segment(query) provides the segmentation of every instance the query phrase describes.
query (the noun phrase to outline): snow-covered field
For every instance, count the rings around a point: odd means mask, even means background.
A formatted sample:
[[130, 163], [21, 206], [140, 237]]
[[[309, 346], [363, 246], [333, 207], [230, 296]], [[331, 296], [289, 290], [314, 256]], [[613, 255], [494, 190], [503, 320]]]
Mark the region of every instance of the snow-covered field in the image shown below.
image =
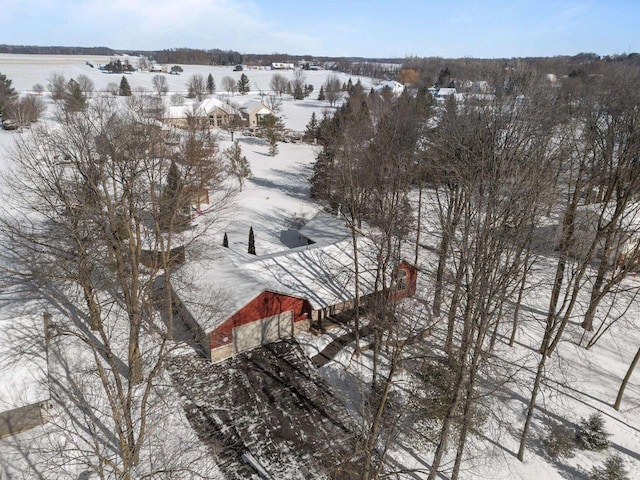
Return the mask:
[[[112, 57], [106, 56], [24, 55], [0, 54], [0, 72], [13, 81], [12, 86], [21, 94], [32, 92], [34, 84], [40, 84], [46, 88], [49, 79], [53, 73], [62, 73], [67, 80], [82, 74], [90, 78], [94, 83], [97, 91], [105, 90], [109, 83], [119, 84], [122, 75], [105, 73], [96, 67], [109, 63]], [[163, 75], [167, 80], [169, 92], [166, 98], [167, 104], [172, 93], [186, 94], [188, 79], [194, 74], [200, 74], [206, 79], [211, 73], [216, 86], [216, 96], [223, 99], [229, 98], [239, 105], [260, 98], [260, 93], [270, 93], [270, 81], [275, 71], [248, 69], [242, 72], [235, 72], [231, 66], [180, 65], [184, 71], [179, 75], [145, 72], [138, 71], [125, 75], [133, 92], [144, 90], [153, 93], [152, 79], [156, 75]], [[351, 78], [354, 84], [360, 79], [364, 87], [368, 89], [372, 86], [372, 80], [364, 77], [350, 76], [345, 74], [323, 70], [315, 71], [305, 71], [305, 83], [314, 86], [314, 91], [307, 99], [294, 102], [284, 102], [281, 114], [288, 128], [295, 130], [303, 130], [314, 110], [320, 119], [324, 109], [329, 109], [329, 103], [315, 101], [321, 86], [329, 75], [336, 75], [345, 83]], [[243, 73], [248, 76], [250, 83], [250, 93], [246, 95], [237, 94], [230, 96], [222, 89], [222, 77], [229, 76], [238, 80]], [[293, 70], [283, 70], [277, 72], [289, 79], [293, 78]], [[131, 64], [137, 67], [137, 57], [130, 57]], [[90, 67], [86, 62], [90, 62], [94, 67]]]
[[[591, 466], [601, 464], [608, 454], [621, 454], [631, 479], [640, 478], [640, 387], [637, 374], [628, 385], [621, 410], [615, 411], [612, 405], [623, 376], [640, 343], [640, 306], [634, 301], [622, 320], [612, 327], [599, 343], [588, 351], [575, 344], [582, 332], [576, 322], [571, 323], [565, 339], [550, 361], [548, 378], [538, 402], [531, 439], [524, 464], [515, 457], [536, 363], [535, 349], [541, 338], [541, 324], [549, 297], [548, 288], [540, 287], [525, 300], [526, 307], [517, 343], [513, 349], [500, 343], [497, 354], [513, 368], [514, 381], [502, 388], [491, 400], [493, 413], [486, 421], [482, 435], [472, 437], [462, 472], [464, 479], [575, 480], [587, 478]], [[249, 227], [253, 227], [256, 237], [256, 248], [259, 255], [286, 249], [279, 239], [280, 231], [300, 224], [312, 217], [322, 207], [309, 199], [309, 179], [316, 152], [314, 146], [298, 144], [280, 144], [277, 157], [267, 156], [268, 146], [263, 140], [239, 135], [238, 140], [251, 165], [252, 177], [237, 195], [232, 212], [218, 230], [210, 233], [209, 240], [221, 245], [224, 232], [228, 233], [230, 248], [246, 252]], [[54, 72], [61, 72], [68, 78], [84, 73], [94, 80], [98, 89], [120, 79], [84, 65], [87, 59], [95, 64], [108, 62], [108, 57], [65, 57], [0, 55], [0, 72], [12, 79], [17, 90], [27, 92], [36, 83], [46, 84], [48, 76]], [[553, 462], [544, 455], [541, 439], [552, 422], [573, 424], [595, 412], [603, 413], [612, 446], [605, 452], [577, 452], [574, 458]], [[345, 397], [354, 396], [349, 378], [370, 368], [371, 358], [366, 351], [358, 361], [353, 359], [348, 348], [320, 371]], [[298, 102], [285, 98], [282, 114], [286, 127], [302, 131], [313, 111], [319, 116], [329, 104], [317, 101], [315, 92], [310, 99]], [[238, 79], [241, 72], [233, 72], [231, 67], [184, 66], [184, 73], [179, 76], [167, 75], [171, 92], [184, 92], [188, 75], [213, 73], [217, 86], [226, 74]], [[409, 468], [428, 468], [432, 453], [418, 446], [402, 444], [392, 453], [399, 463]], [[272, 71], [245, 71], [251, 82], [252, 94], [243, 98], [257, 98], [261, 89], [267, 90]], [[29, 134], [0, 130], [0, 169], [6, 172], [8, 152], [15, 136]], [[309, 336], [300, 339], [308, 355], [316, 355], [332, 338]], [[151, 90], [151, 73], [134, 73], [127, 78], [133, 89], [139, 87]], [[313, 84], [317, 91], [329, 72], [307, 72], [307, 83]], [[553, 274], [553, 263], [550, 258], [536, 274], [538, 282]], [[423, 250], [420, 265], [427, 270], [434, 265], [433, 253]], [[218, 132], [221, 149], [232, 144], [228, 133]], [[640, 287], [638, 280], [632, 278], [627, 281], [630, 287]], [[421, 474], [412, 474], [402, 478], [427, 478]], [[422, 278], [423, 293], [430, 290]], [[365, 88], [372, 84], [363, 78]], [[6, 323], [12, 317], [0, 316]]]

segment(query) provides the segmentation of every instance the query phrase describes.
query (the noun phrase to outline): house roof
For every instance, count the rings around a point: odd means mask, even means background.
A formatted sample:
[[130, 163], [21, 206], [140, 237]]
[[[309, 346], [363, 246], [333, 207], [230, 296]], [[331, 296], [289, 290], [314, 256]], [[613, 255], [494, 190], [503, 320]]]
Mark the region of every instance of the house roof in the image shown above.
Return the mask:
[[182, 119], [187, 118], [188, 115], [203, 116], [207, 116], [212, 114], [219, 109], [230, 115], [239, 114], [239, 111], [231, 105], [216, 98], [207, 98], [198, 104], [182, 105], [170, 105], [167, 110], [166, 114], [166, 118], [171, 119]]
[[271, 110], [268, 106], [264, 105], [261, 101], [253, 100], [255, 101], [250, 101], [241, 106], [240, 109], [244, 111], [248, 114], [265, 115], [274, 114], [273, 110]]
[[207, 98], [201, 102], [198, 106], [198, 110], [202, 111], [204, 114], [209, 115], [219, 109], [226, 113], [230, 115], [239, 114], [238, 110], [231, 105], [218, 99], [214, 98]]
[[[172, 277], [172, 287], [206, 333], [210, 332], [261, 293], [267, 290], [308, 300], [314, 310], [354, 299], [355, 275], [353, 248], [351, 238], [345, 238], [335, 243], [309, 245], [258, 257], [233, 251], [223, 247], [214, 246], [209, 258], [197, 261], [192, 258], [185, 266], [175, 272]], [[375, 244], [367, 238], [359, 237], [359, 278], [360, 294], [364, 295], [373, 292], [376, 277]], [[203, 307], [215, 299], [215, 306]]]
[[454, 95], [457, 93], [455, 88], [439, 88], [436, 95], [440, 97]]
[[351, 234], [344, 221], [336, 216], [320, 212], [306, 223], [299, 231], [299, 233], [319, 246], [331, 244], [350, 237]]

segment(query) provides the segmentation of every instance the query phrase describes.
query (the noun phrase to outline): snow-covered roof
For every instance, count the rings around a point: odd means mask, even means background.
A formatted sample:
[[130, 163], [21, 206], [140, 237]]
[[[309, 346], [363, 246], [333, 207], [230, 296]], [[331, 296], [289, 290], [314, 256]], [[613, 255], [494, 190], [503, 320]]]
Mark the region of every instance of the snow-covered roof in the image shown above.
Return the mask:
[[236, 114], [239, 112], [233, 106], [227, 103], [215, 98], [207, 98], [200, 103], [197, 108], [205, 114], [208, 115], [219, 109], [230, 115]]
[[254, 101], [250, 101], [241, 106], [240, 109], [246, 111], [246, 113], [253, 113], [257, 115], [263, 115], [274, 114], [274, 112], [260, 101]]
[[320, 212], [305, 224], [299, 231], [299, 233], [319, 246], [331, 244], [350, 237], [350, 231], [343, 220], [336, 216]]
[[436, 95], [440, 97], [451, 96], [449, 95], [454, 95], [457, 93], [455, 88], [439, 88]]
[[[353, 247], [350, 237], [331, 244], [314, 244], [258, 257], [236, 252], [224, 247], [216, 247], [213, 257], [199, 261], [192, 259], [185, 268], [177, 270], [172, 279], [173, 288], [205, 332], [210, 332], [261, 293], [267, 290], [308, 300], [314, 310], [333, 305], [353, 299], [355, 290], [355, 275]], [[360, 294], [364, 295], [373, 292], [376, 273], [375, 244], [365, 237], [359, 237], [359, 253]], [[200, 299], [214, 297], [220, 301], [214, 310], [210, 309], [206, 312], [197, 312], [198, 305], [203, 303]]]
[[231, 105], [215, 98], [208, 98], [198, 104], [182, 105], [170, 105], [167, 110], [166, 114], [166, 118], [173, 119], [186, 119], [189, 115], [202, 116], [207, 116], [219, 109], [230, 115], [239, 114], [238, 110]]
[[393, 93], [394, 95], [399, 96], [404, 91], [405, 87], [404, 85], [394, 80], [390, 81], [388, 81], [383, 83], [377, 87], [376, 86], [376, 91], [380, 92], [381, 91], [385, 88], [389, 88]]

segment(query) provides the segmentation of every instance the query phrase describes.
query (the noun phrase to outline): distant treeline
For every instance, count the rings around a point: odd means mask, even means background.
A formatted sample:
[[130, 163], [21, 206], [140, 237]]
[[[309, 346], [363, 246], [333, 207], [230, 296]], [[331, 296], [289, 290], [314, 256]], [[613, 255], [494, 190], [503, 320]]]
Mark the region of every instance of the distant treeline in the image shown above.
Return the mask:
[[39, 54], [62, 55], [113, 55], [119, 52], [107, 47], [79, 47], [57, 46], [26, 46], [0, 45], [0, 53], [21, 54]]
[[305, 61], [325, 64], [330, 63], [349, 73], [366, 75], [371, 68], [365, 66], [363, 71], [354, 71], [363, 67], [358, 67], [354, 70], [351, 64], [362, 64], [391, 63], [400, 64], [403, 59], [369, 59], [358, 57], [317, 57], [309, 55], [293, 55], [277, 53], [265, 54], [242, 54], [236, 51], [215, 49], [205, 50], [201, 49], [179, 48], [152, 51], [138, 50], [116, 50], [106, 47], [34, 46], [0, 45], [0, 53], [23, 54], [78, 55], [104, 55], [108, 56], [120, 54], [141, 55], [162, 64], [222, 65], [230, 65], [243, 64], [259, 66], [268, 66], [275, 62], [288, 63], [295, 63]]
[[106, 47], [30, 46], [0, 45], [0, 53], [25, 54], [90, 55], [103, 55], [110, 56], [119, 54], [142, 55], [161, 64], [222, 65], [243, 64], [257, 66], [268, 66], [275, 62], [288, 63], [311, 62], [350, 74], [390, 79], [397, 77], [400, 67], [415, 71], [422, 85], [445, 84], [445, 80], [485, 80], [487, 72], [494, 71], [496, 65], [506, 68], [517, 68], [522, 65], [532, 67], [540, 74], [570, 75], [572, 76], [605, 74], [609, 66], [613, 63], [640, 68], [640, 53], [601, 56], [594, 53], [582, 53], [572, 56], [538, 57], [499, 59], [423, 57], [387, 58], [338, 57], [303, 55], [291, 55], [282, 53], [260, 54], [242, 54], [234, 50], [177, 48], [153, 51], [135, 50], [116, 50]]
[[462, 80], [479, 81], [488, 79], [489, 72], [495, 72], [497, 66], [506, 69], [519, 69], [526, 66], [535, 71], [540, 75], [553, 74], [558, 77], [573, 76], [606, 75], [612, 65], [625, 65], [640, 68], [640, 54], [636, 53], [602, 56], [592, 53], [580, 53], [573, 56], [533, 57], [502, 59], [489, 59], [467, 58], [449, 59], [438, 57], [409, 57], [402, 60], [403, 69], [410, 69], [416, 72], [419, 79], [418, 83], [422, 85], [429, 85], [433, 84], [447, 86], [448, 81], [453, 81]]
[[0, 45], [0, 53], [23, 54], [77, 55], [103, 55], [110, 56], [119, 54], [142, 55], [159, 63], [216, 65], [234, 65], [242, 62], [243, 58], [240, 53], [233, 51], [225, 51], [217, 49], [207, 50], [181, 48], [156, 51], [132, 50], [116, 50], [106, 47], [78, 47], [56, 46], [26, 46]]

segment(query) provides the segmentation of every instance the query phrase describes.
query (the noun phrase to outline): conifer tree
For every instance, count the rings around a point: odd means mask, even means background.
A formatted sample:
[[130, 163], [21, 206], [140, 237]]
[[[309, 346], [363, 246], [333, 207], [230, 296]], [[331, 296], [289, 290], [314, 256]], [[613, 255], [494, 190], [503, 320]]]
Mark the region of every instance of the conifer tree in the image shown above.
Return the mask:
[[224, 156], [228, 162], [227, 166], [227, 170], [229, 174], [237, 179], [239, 183], [239, 189], [242, 191], [245, 179], [251, 177], [251, 172], [249, 163], [247, 157], [242, 154], [242, 150], [237, 139], [231, 147], [227, 148], [224, 152]]
[[122, 76], [122, 77], [119, 88], [119, 95], [122, 96], [131, 96], [132, 92], [129, 84], [128, 81], [125, 76]]
[[284, 126], [281, 120], [273, 115], [268, 115], [264, 117], [262, 125], [264, 126], [265, 130], [265, 136], [269, 144], [269, 156], [276, 156], [278, 153], [277, 143], [281, 137], [281, 133], [284, 127]]
[[179, 225], [177, 220], [184, 200], [182, 197], [183, 183], [180, 172], [175, 162], [172, 162], [167, 172], [167, 177], [165, 186], [163, 190], [159, 208], [159, 226], [162, 231], [184, 227], [186, 225]]
[[216, 93], [215, 92], [216, 89], [215, 82], [211, 73], [208, 75], [207, 82], [207, 92], [210, 94]]
[[85, 110], [86, 106], [86, 96], [82, 90], [80, 84], [76, 81], [74, 79], [70, 79], [67, 85], [67, 91], [64, 96], [64, 100], [65, 108], [70, 112], [76, 112], [80, 111]]
[[242, 95], [247, 94], [250, 90], [249, 84], [250, 84], [249, 80], [246, 74], [243, 73], [238, 81], [238, 90]]
[[317, 100], [322, 101], [323, 101], [326, 99], [324, 91], [324, 87], [322, 86], [321, 86]]
[[248, 253], [254, 255], [256, 255], [255, 245], [255, 241], [254, 232], [252, 226], [250, 227], [249, 236]]
[[313, 111], [310, 120], [306, 127], [304, 135], [304, 140], [310, 142], [314, 141], [317, 137], [319, 127], [319, 123], [315, 114]]
[[224, 233], [223, 242], [223, 247], [228, 248], [229, 248], [229, 245], [227, 232]]
[[13, 102], [17, 98], [17, 94], [12, 86], [12, 80], [8, 79], [5, 74], [0, 74], [0, 114], [1, 116], [5, 107]]

